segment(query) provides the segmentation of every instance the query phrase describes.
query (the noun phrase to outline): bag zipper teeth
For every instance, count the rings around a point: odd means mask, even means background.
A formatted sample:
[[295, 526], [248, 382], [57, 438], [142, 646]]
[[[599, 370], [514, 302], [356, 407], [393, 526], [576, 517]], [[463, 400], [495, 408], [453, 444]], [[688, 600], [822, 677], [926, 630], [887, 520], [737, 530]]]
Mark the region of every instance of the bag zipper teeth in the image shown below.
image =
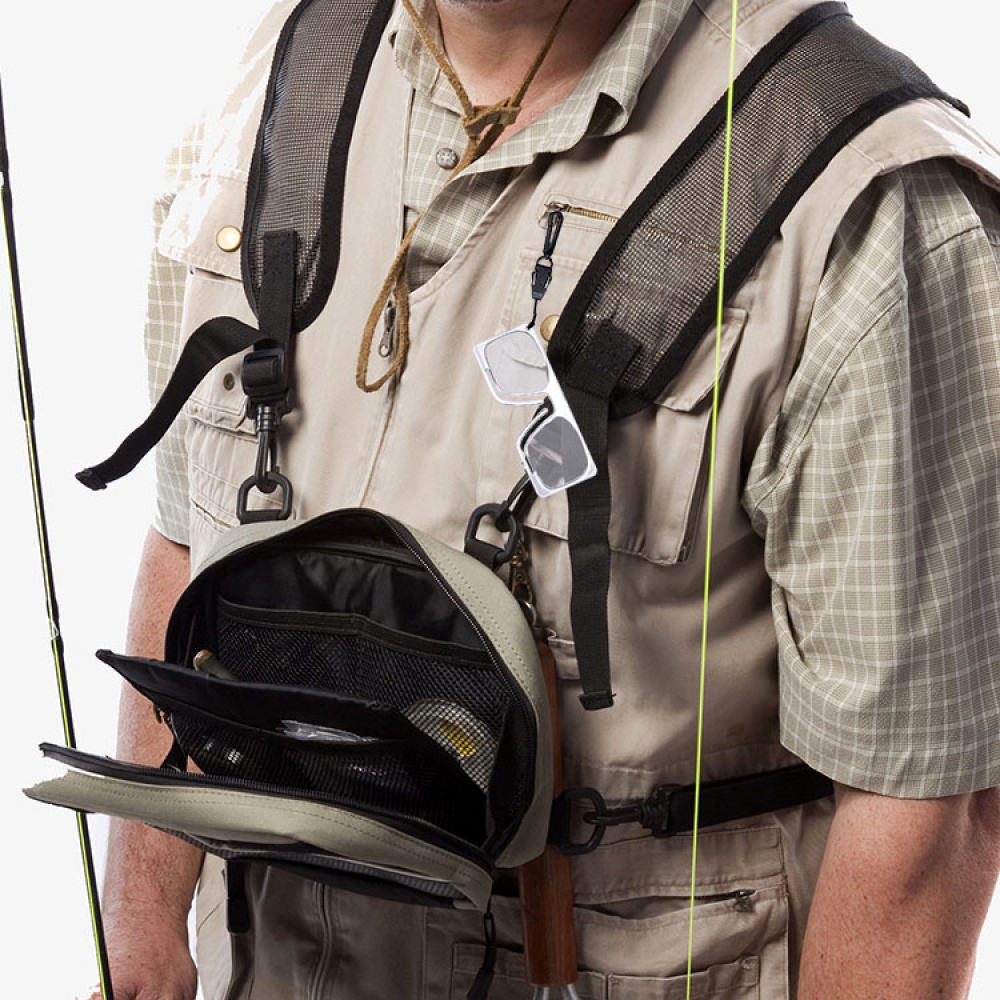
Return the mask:
[[549, 211], [559, 211], [565, 214], [569, 214], [603, 222], [616, 223], [620, 221], [620, 217], [596, 210], [563, 202], [552, 201], [546, 204], [545, 208]]

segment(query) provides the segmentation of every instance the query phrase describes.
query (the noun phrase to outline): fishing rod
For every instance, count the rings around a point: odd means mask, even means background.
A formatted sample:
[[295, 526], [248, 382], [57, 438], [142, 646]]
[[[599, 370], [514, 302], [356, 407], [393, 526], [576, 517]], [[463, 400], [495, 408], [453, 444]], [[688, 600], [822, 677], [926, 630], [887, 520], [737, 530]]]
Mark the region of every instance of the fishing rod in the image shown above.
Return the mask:
[[[37, 535], [50, 637], [65, 745], [74, 749], [76, 744], [62, 635], [53, 573], [34, 419], [34, 400], [28, 360], [16, 244], [2, 85], [0, 80], [0, 189], [8, 267], [10, 298], [22, 416], [24, 422]], [[104, 1000], [112, 1000], [113, 993], [89, 829], [85, 813], [75, 812], [87, 892], [89, 910], [100, 976], [100, 987]]]

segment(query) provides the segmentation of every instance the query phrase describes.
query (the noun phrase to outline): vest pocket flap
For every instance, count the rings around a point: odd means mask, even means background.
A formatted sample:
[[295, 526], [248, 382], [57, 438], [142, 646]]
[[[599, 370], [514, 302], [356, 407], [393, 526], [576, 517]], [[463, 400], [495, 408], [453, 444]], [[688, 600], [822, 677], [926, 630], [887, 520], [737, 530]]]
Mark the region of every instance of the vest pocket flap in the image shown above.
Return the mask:
[[[652, 405], [631, 416], [611, 421], [609, 428], [609, 462], [613, 500], [608, 536], [612, 552], [641, 557], [654, 565], [669, 566], [684, 562], [690, 554], [700, 522], [701, 507], [707, 480], [708, 429], [711, 416], [710, 404], [716, 376], [716, 339], [714, 331], [707, 331], [665, 393]], [[558, 494], [532, 506], [524, 525], [564, 539], [568, 537], [568, 508], [565, 496]], [[724, 311], [719, 364], [721, 378], [733, 358], [749, 314], [744, 309], [729, 308]]]
[[163, 256], [198, 269], [237, 280], [241, 278], [241, 258], [240, 249], [246, 189], [246, 180], [218, 174], [204, 174], [195, 178], [178, 192], [173, 201], [161, 230], [157, 248]]
[[[693, 351], [678, 374], [668, 385], [657, 404], [672, 410], [687, 412], [693, 410], [713, 392], [716, 375], [716, 331], [714, 327], [707, 331]], [[718, 365], [720, 377], [725, 371], [739, 341], [749, 314], [743, 309], [728, 307], [723, 312], [719, 361]]]

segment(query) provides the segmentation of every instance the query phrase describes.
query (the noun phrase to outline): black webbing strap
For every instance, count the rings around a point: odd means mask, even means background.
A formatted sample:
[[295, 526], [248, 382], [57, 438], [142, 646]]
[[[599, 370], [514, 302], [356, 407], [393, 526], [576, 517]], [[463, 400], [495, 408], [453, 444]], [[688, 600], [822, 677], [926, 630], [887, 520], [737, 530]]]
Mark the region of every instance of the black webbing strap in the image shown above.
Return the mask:
[[109, 458], [76, 474], [77, 480], [92, 490], [99, 490], [130, 472], [165, 434], [196, 387], [215, 365], [261, 341], [262, 333], [269, 334], [270, 346], [279, 346], [289, 352], [291, 339], [291, 314], [295, 286], [287, 280], [290, 273], [294, 279], [294, 233], [268, 233], [264, 238], [265, 255], [273, 264], [274, 277], [265, 286], [262, 296], [260, 331], [233, 317], [217, 317], [207, 321], [194, 331], [185, 344], [177, 364], [161, 396], [144, 422], [128, 435]]
[[[591, 399], [594, 390], [567, 394], [599, 469], [598, 478], [569, 490], [569, 539], [573, 577], [571, 605], [576, 652], [584, 691], [580, 701], [590, 710], [612, 705], [609, 677], [607, 607], [610, 561], [608, 531], [611, 492], [606, 465], [607, 427], [595, 426], [598, 412], [611, 419], [632, 415], [655, 402], [711, 329], [711, 317], [718, 305], [718, 255], [676, 256], [671, 240], [663, 240], [660, 228], [679, 216], [689, 232], [711, 231], [698, 217], [722, 217], [707, 180], [703, 198], [692, 199], [686, 185], [698, 166], [707, 179], [716, 175], [703, 166], [716, 158], [721, 179], [727, 100], [724, 93], [631, 205], [602, 244], [570, 296], [549, 345], [549, 360], [561, 380], [570, 380], [595, 343], [608, 337], [610, 316], [618, 329], [628, 330], [637, 346], [632, 359], [602, 400]], [[859, 63], [865, 71], [842, 108], [835, 90], [826, 95], [821, 128], [813, 124], [789, 132], [788, 177], [783, 176], [773, 200], [763, 205], [746, 196], [753, 188], [757, 152], [745, 143], [733, 151], [731, 176], [744, 183], [734, 207], [743, 213], [739, 239], [732, 226], [724, 287], [731, 293], [742, 284], [802, 195], [849, 140], [878, 117], [908, 100], [930, 96], [948, 99], [911, 63], [895, 65], [884, 80], [874, 73], [884, 62], [903, 58], [881, 46]], [[769, 85], [754, 93], [771, 70], [784, 65], [789, 79], [799, 79], [796, 47], [822, 26], [835, 35], [828, 39], [830, 70], [858, 74], [851, 58], [852, 47], [873, 41], [853, 24], [843, 3], [826, 2], [802, 12], [754, 57], [735, 82], [736, 121], [756, 122], [772, 91]], [[662, 288], [650, 292], [649, 309], [631, 305], [628, 298], [638, 283], [633, 269], [641, 276], [662, 275]], [[807, 56], [822, 63], [825, 50]], [[678, 236], [677, 246], [689, 243]]]
[[[652, 836], [662, 838], [692, 831], [694, 827], [695, 798], [698, 793], [695, 785], [660, 785], [646, 799], [610, 809], [596, 789], [586, 787], [567, 789], [554, 805], [549, 839], [569, 855], [587, 854], [598, 847], [608, 827], [636, 824], [649, 831]], [[756, 774], [731, 778], [700, 784], [699, 828], [733, 822], [811, 802], [832, 795], [834, 788], [832, 780], [803, 764]], [[570, 833], [571, 821], [570, 808], [574, 803], [587, 809], [581, 819], [594, 828], [587, 841], [573, 841]]]
[[610, 552], [608, 537], [611, 507], [611, 488], [607, 457], [610, 395], [637, 348], [633, 340], [609, 323], [605, 323], [597, 336], [590, 341], [563, 378], [564, 392], [598, 469], [596, 476], [568, 490], [569, 525], [568, 537], [573, 583], [571, 602], [571, 617], [575, 644], [587, 654], [578, 658], [583, 689], [580, 699], [585, 708], [591, 710], [609, 707], [613, 704], [610, 676], [607, 603], [610, 584]]
[[296, 235], [294, 230], [287, 229], [263, 234], [262, 239], [264, 266], [258, 316], [262, 336], [290, 351], [292, 340], [292, 328], [295, 297], [296, 263]]
[[184, 346], [179, 360], [160, 398], [144, 422], [127, 436], [115, 452], [105, 461], [77, 473], [76, 478], [91, 490], [99, 490], [130, 472], [164, 435], [195, 388], [214, 366], [226, 358], [251, 346], [260, 335], [254, 328], [232, 317], [218, 317], [204, 323], [193, 333]]

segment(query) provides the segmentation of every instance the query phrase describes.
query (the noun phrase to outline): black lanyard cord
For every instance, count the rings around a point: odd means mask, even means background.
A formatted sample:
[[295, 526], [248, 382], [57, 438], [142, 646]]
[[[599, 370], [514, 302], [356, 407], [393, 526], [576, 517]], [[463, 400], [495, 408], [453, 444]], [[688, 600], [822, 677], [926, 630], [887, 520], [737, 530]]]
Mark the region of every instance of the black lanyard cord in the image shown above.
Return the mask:
[[[50, 635], [65, 743], [70, 748], [76, 747], [62, 636], [56, 597], [42, 488], [34, 419], [34, 405], [28, 358], [16, 248], [3, 99], [0, 85], [0, 189], [10, 285], [10, 295], [22, 414], [24, 422], [38, 542]], [[86, 816], [77, 811], [77, 825], [103, 997], [110, 1000], [113, 995], [90, 837]]]

